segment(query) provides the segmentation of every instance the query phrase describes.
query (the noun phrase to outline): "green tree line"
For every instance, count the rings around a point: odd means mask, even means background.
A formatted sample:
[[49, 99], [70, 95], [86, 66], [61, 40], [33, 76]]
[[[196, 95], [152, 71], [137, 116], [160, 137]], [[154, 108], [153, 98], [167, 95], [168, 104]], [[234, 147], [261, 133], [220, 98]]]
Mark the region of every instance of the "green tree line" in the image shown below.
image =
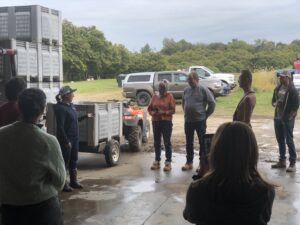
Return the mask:
[[64, 19], [63, 26], [63, 57], [64, 77], [66, 81], [72, 81], [85, 80], [92, 77], [95, 79], [113, 78], [122, 73], [124, 74], [133, 72], [150, 71], [173, 70], [186, 68], [192, 65], [204, 65], [216, 71], [238, 73], [242, 69], [247, 68], [252, 71], [280, 69], [290, 67], [295, 59], [300, 56], [300, 40], [295, 40], [288, 44], [259, 39], [254, 42], [254, 44], [250, 44], [242, 40], [234, 39], [226, 44], [222, 43], [212, 43], [208, 44], [198, 43], [190, 43], [184, 40], [176, 41], [170, 37], [163, 40], [163, 48], [159, 51], [154, 51], [148, 43], [138, 52], [131, 52], [124, 45], [112, 43], [106, 39], [103, 33], [94, 26], [88, 27], [79, 27]]

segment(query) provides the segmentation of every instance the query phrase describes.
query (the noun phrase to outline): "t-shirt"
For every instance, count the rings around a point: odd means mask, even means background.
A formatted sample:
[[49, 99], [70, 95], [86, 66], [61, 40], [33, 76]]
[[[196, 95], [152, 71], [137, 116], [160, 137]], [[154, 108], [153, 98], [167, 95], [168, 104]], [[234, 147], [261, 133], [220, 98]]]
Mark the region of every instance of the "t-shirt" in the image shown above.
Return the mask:
[[284, 108], [284, 103], [285, 105], [284, 101], [285, 95], [288, 89], [283, 85], [282, 85], [279, 90], [277, 96], [277, 103], [276, 107], [277, 113], [277, 118], [281, 118], [283, 114]]
[[293, 67], [295, 69], [300, 70], [300, 60], [298, 60], [294, 62]]

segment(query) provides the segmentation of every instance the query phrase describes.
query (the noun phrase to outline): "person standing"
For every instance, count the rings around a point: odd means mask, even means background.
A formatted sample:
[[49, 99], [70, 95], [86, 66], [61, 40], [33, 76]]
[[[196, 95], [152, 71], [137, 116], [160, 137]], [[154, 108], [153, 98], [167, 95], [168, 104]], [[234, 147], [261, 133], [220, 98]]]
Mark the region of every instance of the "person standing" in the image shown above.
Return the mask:
[[18, 95], [26, 88], [26, 84], [24, 80], [18, 77], [16, 77], [11, 79], [6, 83], [5, 88], [5, 95], [7, 99], [7, 102], [1, 105], [0, 108], [0, 127], [5, 126], [14, 122], [20, 119], [20, 113], [17, 104]]
[[0, 201], [2, 204], [2, 225], [9, 225], [13, 224], [24, 225], [62, 225], [63, 223], [61, 208], [58, 197], [58, 193], [62, 188], [65, 182], [66, 174], [64, 163], [60, 147], [56, 138], [40, 129], [37, 124], [44, 112], [46, 101], [46, 95], [42, 90], [34, 88], [27, 88], [19, 95], [18, 106], [21, 116], [21, 120], [1, 128], [0, 129]]
[[[182, 169], [184, 171], [193, 169], [194, 149], [194, 131], [196, 131], [198, 138], [200, 147], [200, 151], [199, 153], [200, 157], [200, 161], [207, 161], [207, 156], [205, 151], [204, 140], [204, 136], [206, 132], [206, 121], [209, 116], [214, 112], [215, 106], [215, 102], [214, 97], [208, 89], [200, 84], [198, 74], [193, 70], [188, 76], [189, 87], [186, 87], [183, 94], [182, 105], [184, 113], [184, 117], [185, 121], [184, 125], [186, 140], [186, 162]], [[200, 167], [201, 170], [201, 164]]]
[[296, 89], [291, 80], [291, 76], [288, 71], [284, 71], [279, 74], [280, 84], [275, 88], [272, 99], [272, 104], [275, 108], [274, 125], [276, 137], [279, 147], [279, 161], [275, 164], [272, 165], [272, 168], [286, 168], [286, 143], [288, 147], [289, 157], [289, 166], [286, 170], [286, 172], [296, 172], [296, 161], [297, 157], [296, 150], [293, 138], [293, 131], [298, 108], [299, 108], [299, 98], [298, 93]]
[[293, 69], [299, 70], [300, 72], [300, 59], [298, 56], [297, 60], [293, 63]]
[[240, 88], [242, 88], [244, 92], [244, 94], [237, 106], [233, 116], [233, 121], [239, 121], [243, 122], [247, 124], [251, 127], [251, 119], [252, 113], [256, 104], [256, 99], [255, 92], [251, 89], [252, 83], [252, 75], [250, 71], [248, 70], [242, 70], [241, 74], [238, 81]]
[[167, 92], [167, 87], [168, 83], [165, 81], [159, 83], [158, 91], [159, 91], [158, 95], [153, 95], [150, 103], [148, 107], [148, 112], [152, 117], [152, 123], [154, 140], [155, 156], [155, 160], [151, 167], [152, 171], [160, 168], [161, 154], [161, 135], [164, 141], [166, 160], [165, 161], [164, 171], [169, 171], [173, 168], [171, 167], [172, 157], [172, 146], [171, 142], [172, 128], [173, 127], [172, 120], [173, 114], [175, 113], [175, 109], [176, 105], [174, 100], [173, 95]]
[[74, 189], [71, 188], [81, 189], [84, 187], [78, 182], [77, 175], [77, 166], [79, 146], [79, 131], [78, 122], [88, 117], [93, 117], [93, 115], [86, 115], [79, 117], [76, 109], [73, 104], [74, 92], [78, 89], [73, 89], [69, 86], [65, 86], [60, 89], [59, 93], [56, 97], [57, 103], [54, 108], [56, 119], [57, 128], [56, 135], [61, 147], [63, 157], [65, 162], [65, 166], [66, 170], [69, 170], [70, 179], [70, 183], [68, 185], [67, 179], [64, 186], [63, 191], [70, 192]]
[[206, 175], [200, 179], [191, 183], [188, 189], [186, 197], [186, 205], [183, 213], [183, 217], [190, 222], [198, 225], [207, 224], [220, 225], [218, 224], [229, 225], [266, 225], [269, 221], [271, 217], [273, 203], [275, 195], [275, 187], [263, 179], [257, 169], [258, 158], [259, 154], [256, 138], [251, 128], [243, 122], [227, 122], [220, 126], [213, 138], [209, 159], [210, 168]]

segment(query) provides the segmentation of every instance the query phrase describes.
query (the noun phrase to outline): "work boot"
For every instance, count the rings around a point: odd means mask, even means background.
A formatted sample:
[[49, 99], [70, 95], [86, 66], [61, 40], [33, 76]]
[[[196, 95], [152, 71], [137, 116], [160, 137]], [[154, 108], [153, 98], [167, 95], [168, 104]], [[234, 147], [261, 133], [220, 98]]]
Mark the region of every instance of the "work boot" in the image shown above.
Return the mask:
[[271, 168], [286, 168], [286, 161], [284, 160], [279, 160], [279, 161], [271, 166]]
[[193, 168], [193, 163], [187, 163], [182, 167], [182, 171], [186, 171], [194, 169]]
[[158, 161], [154, 161], [151, 167], [151, 170], [155, 170], [160, 169], [160, 162]]
[[77, 169], [74, 169], [69, 171], [70, 175], [70, 186], [75, 189], [81, 189], [84, 187], [78, 182], [77, 177]]
[[286, 169], [286, 172], [296, 172], [296, 168], [295, 163], [290, 163], [289, 167]]
[[67, 181], [66, 181], [62, 190], [64, 192], [72, 192], [73, 190], [74, 189], [70, 187]]
[[171, 163], [172, 162], [167, 162], [166, 160], [165, 165], [163, 169], [166, 173], [167, 172], [171, 171], [172, 168]]

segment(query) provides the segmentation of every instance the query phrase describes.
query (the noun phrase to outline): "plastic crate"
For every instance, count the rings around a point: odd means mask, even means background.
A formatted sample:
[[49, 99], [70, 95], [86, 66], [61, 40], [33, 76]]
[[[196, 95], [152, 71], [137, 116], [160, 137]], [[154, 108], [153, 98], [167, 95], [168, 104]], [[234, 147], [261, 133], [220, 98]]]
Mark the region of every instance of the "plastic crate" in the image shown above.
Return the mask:
[[0, 7], [0, 40], [14, 39], [19, 40], [32, 42], [45, 43], [51, 45], [62, 45], [62, 17], [60, 11], [37, 5], [30, 5], [28, 6], [22, 6]]

